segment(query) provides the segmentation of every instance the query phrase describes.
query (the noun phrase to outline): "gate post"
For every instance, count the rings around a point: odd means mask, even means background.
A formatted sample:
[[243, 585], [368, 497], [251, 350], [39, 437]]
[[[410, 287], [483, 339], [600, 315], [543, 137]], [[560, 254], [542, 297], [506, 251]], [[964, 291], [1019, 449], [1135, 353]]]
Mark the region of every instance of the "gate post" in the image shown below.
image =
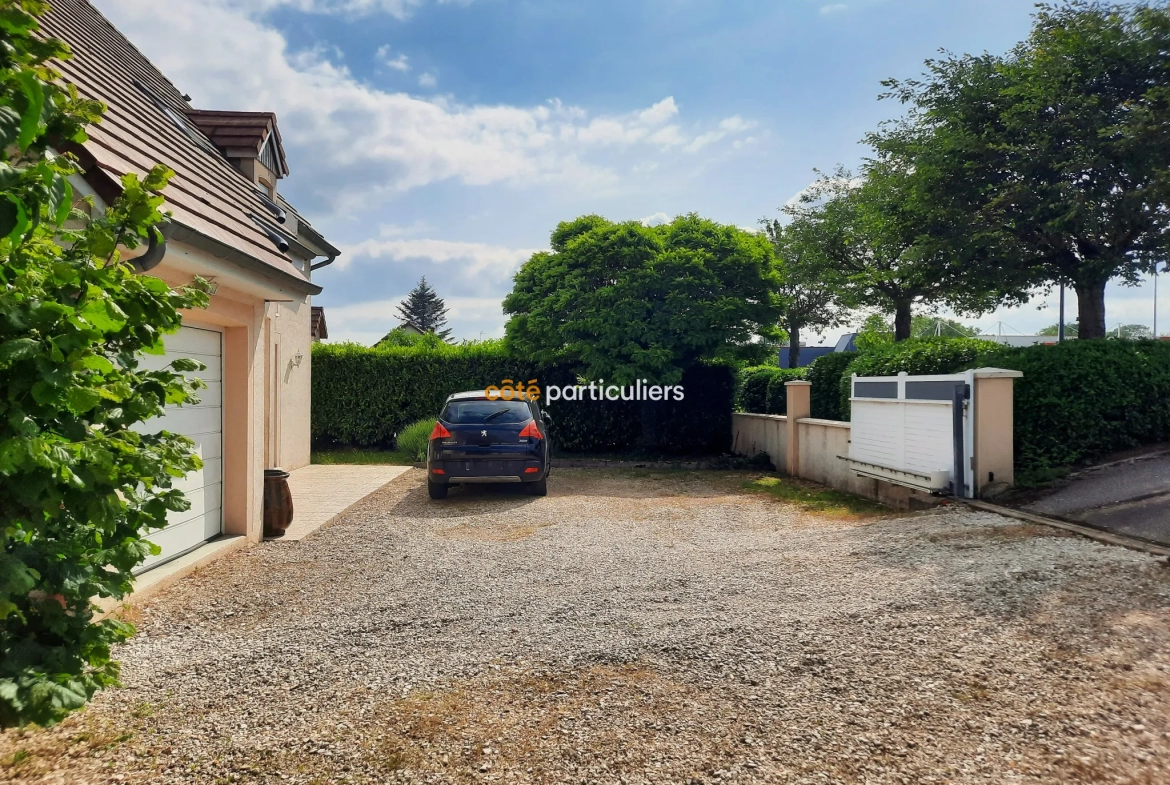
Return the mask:
[[798, 420], [811, 416], [811, 382], [799, 380], [786, 382], [786, 410], [787, 422], [786, 468], [788, 475], [796, 477], [801, 476], [799, 432]]

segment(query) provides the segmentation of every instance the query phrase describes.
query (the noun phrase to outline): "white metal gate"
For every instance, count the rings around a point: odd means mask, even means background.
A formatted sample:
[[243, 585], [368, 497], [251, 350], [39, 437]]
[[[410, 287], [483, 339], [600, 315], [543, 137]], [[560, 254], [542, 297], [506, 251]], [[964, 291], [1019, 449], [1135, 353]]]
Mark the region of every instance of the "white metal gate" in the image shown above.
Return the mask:
[[[957, 496], [972, 498], [974, 494], [971, 474], [974, 452], [974, 436], [971, 395], [974, 385], [974, 370], [962, 374], [911, 376], [904, 373], [890, 377], [852, 377], [851, 429], [848, 462], [856, 474], [933, 492], [949, 490]], [[955, 396], [957, 387], [960, 392], [961, 421], [955, 423]], [[954, 487], [957, 479], [961, 487]]]

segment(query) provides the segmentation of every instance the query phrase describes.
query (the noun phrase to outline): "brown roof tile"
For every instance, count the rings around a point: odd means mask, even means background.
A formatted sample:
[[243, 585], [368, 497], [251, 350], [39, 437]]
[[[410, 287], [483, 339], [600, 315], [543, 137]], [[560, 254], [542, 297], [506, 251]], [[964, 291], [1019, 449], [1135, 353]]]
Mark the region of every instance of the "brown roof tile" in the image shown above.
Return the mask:
[[[53, 0], [52, 7], [41, 23], [44, 31], [69, 43], [74, 57], [58, 65], [66, 80], [75, 84], [83, 96], [100, 100], [109, 107], [101, 122], [87, 129], [90, 139], [84, 146], [99, 167], [116, 179], [129, 171], [143, 176], [154, 164], [163, 163], [176, 172], [165, 194], [173, 220], [259, 261], [273, 273], [310, 292], [318, 291], [277, 247], [251, 215], [283, 234], [251, 182], [224, 158], [195, 122], [185, 118], [192, 110], [181, 92], [86, 0]], [[275, 116], [270, 113], [253, 113], [270, 119], [275, 131]]]

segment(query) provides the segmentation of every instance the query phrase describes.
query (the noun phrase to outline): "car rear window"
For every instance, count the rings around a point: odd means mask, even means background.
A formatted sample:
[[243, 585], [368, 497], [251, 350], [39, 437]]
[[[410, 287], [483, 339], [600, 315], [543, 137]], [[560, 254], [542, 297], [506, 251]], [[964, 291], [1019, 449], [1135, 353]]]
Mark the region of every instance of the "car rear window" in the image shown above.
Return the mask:
[[533, 418], [527, 403], [522, 401], [488, 400], [459, 400], [449, 402], [440, 417], [443, 421], [454, 424], [520, 424]]

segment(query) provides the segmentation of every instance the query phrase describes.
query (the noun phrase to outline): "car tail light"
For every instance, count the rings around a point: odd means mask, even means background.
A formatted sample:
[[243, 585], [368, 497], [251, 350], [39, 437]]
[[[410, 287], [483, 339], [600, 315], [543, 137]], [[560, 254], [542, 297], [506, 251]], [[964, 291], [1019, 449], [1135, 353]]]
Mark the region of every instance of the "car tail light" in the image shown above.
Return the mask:
[[434, 440], [438, 438], [447, 438], [451, 437], [451, 433], [443, 426], [441, 422], [436, 422], [435, 426], [430, 435], [429, 439]]
[[438, 475], [445, 475], [445, 470], [437, 468], [433, 468], [435, 469], [432, 469], [432, 473]]
[[533, 421], [526, 425], [524, 429], [520, 432], [519, 437], [522, 438], [529, 437], [539, 439], [544, 437], [537, 427], [535, 421]]
[[523, 471], [527, 474], [528, 473], [536, 473], [540, 470], [539, 469], [538, 467], [528, 467]]

